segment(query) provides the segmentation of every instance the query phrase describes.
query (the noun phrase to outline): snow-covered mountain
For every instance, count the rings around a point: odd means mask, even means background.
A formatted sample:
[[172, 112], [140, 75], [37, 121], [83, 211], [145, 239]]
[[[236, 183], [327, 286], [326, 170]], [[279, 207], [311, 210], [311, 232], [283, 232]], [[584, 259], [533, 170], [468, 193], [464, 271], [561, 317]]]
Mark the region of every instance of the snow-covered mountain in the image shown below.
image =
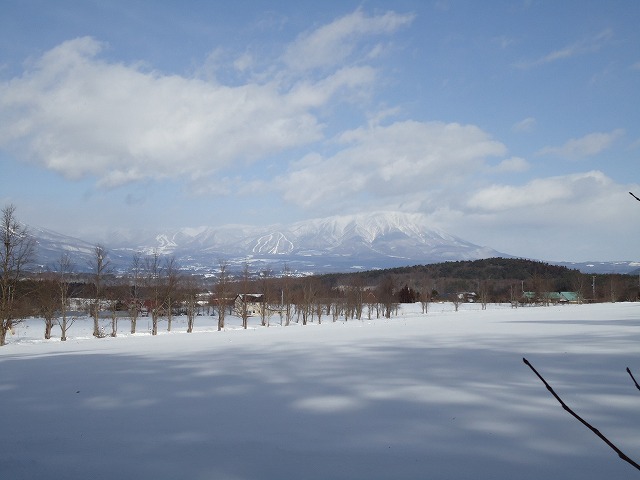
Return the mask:
[[[269, 227], [257, 227], [242, 225], [229, 225], [218, 227], [205, 226], [155, 232], [131, 241], [131, 233], [124, 242], [115, 238], [103, 245], [110, 251], [111, 265], [116, 269], [125, 270], [135, 251], [150, 254], [156, 251], [162, 255], [173, 255], [183, 268], [204, 273], [215, 270], [222, 260], [231, 266], [249, 263], [256, 268], [270, 267], [275, 271], [281, 270], [285, 263], [293, 270], [304, 272], [348, 271], [355, 269], [383, 268], [451, 260], [477, 259], [503, 255], [490, 248], [479, 246], [430, 227], [422, 215], [383, 212], [368, 215], [338, 216]], [[64, 251], [70, 255], [78, 270], [87, 270], [95, 245], [85, 241], [40, 228], [30, 228], [38, 241], [38, 264], [44, 267], [53, 267]]]
[[[300, 272], [341, 272], [451, 261], [510, 256], [487, 247], [479, 246], [431, 227], [423, 215], [392, 212], [381, 212], [372, 214], [336, 216], [299, 222], [288, 225], [261, 227], [241, 225], [227, 225], [219, 227], [202, 226], [142, 234], [138, 232], [122, 232], [103, 245], [109, 250], [112, 267], [117, 270], [127, 270], [135, 251], [147, 255], [156, 251], [162, 255], [173, 255], [183, 269], [207, 274], [216, 270], [222, 260], [232, 268], [249, 263], [254, 270], [270, 267], [275, 273], [282, 271], [285, 264], [292, 270]], [[30, 227], [38, 242], [38, 264], [43, 268], [53, 268], [63, 252], [68, 252], [78, 271], [87, 270], [92, 258], [95, 244], [37, 227]], [[631, 262], [594, 262], [575, 264], [550, 261], [550, 263], [576, 268], [587, 273], [628, 273], [639, 267]]]
[[131, 251], [140, 251], [146, 254], [156, 251], [164, 255], [173, 255], [184, 268], [201, 271], [214, 270], [222, 260], [233, 266], [247, 262], [258, 268], [269, 266], [275, 271], [281, 270], [285, 263], [293, 270], [309, 272], [344, 271], [356, 269], [384, 268], [452, 260], [464, 260], [484, 258], [495, 256], [507, 256], [487, 247], [482, 247], [433, 228], [422, 215], [391, 212], [381, 212], [372, 214], [328, 217], [290, 224], [259, 227], [240, 225], [188, 228], [158, 232], [135, 244], [123, 245], [116, 244], [114, 251], [123, 256], [131, 256]]
[[[39, 269], [49, 269], [54, 270], [58, 268], [60, 260], [64, 254], [68, 255], [74, 266], [74, 270], [81, 272], [89, 269], [95, 251], [96, 245], [86, 241], [59, 233], [51, 230], [39, 227], [28, 226], [28, 231], [36, 238], [36, 259], [35, 263]], [[110, 260], [116, 268], [130, 261], [130, 257], [127, 254], [126, 258], [120, 251], [115, 250], [110, 253]]]

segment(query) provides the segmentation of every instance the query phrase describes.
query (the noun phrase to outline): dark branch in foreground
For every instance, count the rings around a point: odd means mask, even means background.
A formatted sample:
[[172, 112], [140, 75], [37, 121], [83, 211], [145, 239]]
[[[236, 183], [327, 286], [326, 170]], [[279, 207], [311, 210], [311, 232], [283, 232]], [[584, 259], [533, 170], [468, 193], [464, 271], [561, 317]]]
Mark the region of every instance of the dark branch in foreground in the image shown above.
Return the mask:
[[612, 449], [617, 453], [620, 458], [639, 470], [640, 470], [640, 465], [639, 465], [625, 454], [617, 447], [597, 429], [591, 425], [574, 412], [572, 409], [567, 406], [546, 381], [530, 363], [526, 358], [523, 358], [523, 362], [531, 369], [542, 382], [551, 394], [560, 404], [562, 408], [584, 425], [589, 429]]
[[640, 386], [634, 377], [630, 369], [627, 366], [626, 370], [628, 374], [629, 374], [637, 389], [640, 390]]
[[628, 193], [636, 199], [636, 200], [640, 201], [640, 198], [636, 196], [636, 195], [631, 192]]

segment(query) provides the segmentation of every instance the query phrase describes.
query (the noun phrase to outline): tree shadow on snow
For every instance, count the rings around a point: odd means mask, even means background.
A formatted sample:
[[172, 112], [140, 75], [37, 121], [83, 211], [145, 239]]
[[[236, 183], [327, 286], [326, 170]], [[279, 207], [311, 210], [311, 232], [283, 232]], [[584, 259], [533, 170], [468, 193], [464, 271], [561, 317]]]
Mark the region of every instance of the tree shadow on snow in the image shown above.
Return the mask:
[[[358, 344], [319, 344], [236, 345], [189, 353], [187, 341], [183, 354], [149, 355], [89, 353], [85, 352], [1, 360], [4, 374], [0, 394], [5, 413], [0, 444], [0, 470], [12, 478], [258, 479], [442, 479], [447, 478], [538, 479], [544, 476], [555, 478], [629, 478], [637, 474], [564, 413], [520, 361], [530, 344], [486, 338], [473, 345], [431, 344], [426, 338], [399, 345], [380, 339], [370, 339]], [[640, 398], [624, 376], [629, 354], [563, 354], [556, 338], [548, 338], [556, 351], [537, 351], [530, 357], [574, 406], [627, 445], [631, 457], [640, 447], [633, 434], [640, 421]]]

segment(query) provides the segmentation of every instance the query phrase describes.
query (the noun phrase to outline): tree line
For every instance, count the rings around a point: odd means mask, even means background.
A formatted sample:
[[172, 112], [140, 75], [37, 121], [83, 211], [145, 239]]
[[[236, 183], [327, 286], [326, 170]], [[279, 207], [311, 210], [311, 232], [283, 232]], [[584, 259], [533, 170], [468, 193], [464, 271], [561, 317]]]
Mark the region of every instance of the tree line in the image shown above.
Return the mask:
[[152, 336], [158, 334], [160, 321], [166, 321], [166, 330], [171, 331], [174, 317], [179, 314], [187, 318], [187, 332], [192, 333], [197, 316], [217, 316], [217, 330], [224, 330], [226, 316], [235, 315], [241, 318], [243, 327], [247, 328], [249, 316], [258, 315], [261, 325], [266, 326], [275, 321], [284, 326], [299, 323], [390, 317], [397, 312], [398, 304], [420, 302], [423, 313], [427, 313], [431, 301], [451, 301], [457, 309], [462, 302], [474, 300], [486, 308], [487, 303], [510, 302], [514, 307], [526, 304], [550, 304], [552, 300], [548, 292], [574, 291], [580, 301], [620, 301], [637, 299], [639, 287], [636, 277], [625, 275], [588, 275], [566, 268], [528, 260], [497, 258], [463, 262], [454, 262], [345, 274], [298, 276], [286, 266], [280, 272], [264, 269], [253, 272], [247, 263], [240, 272], [232, 272], [226, 260], [218, 260], [213, 278], [194, 275], [181, 269], [174, 257], [161, 255], [158, 251], [133, 253], [128, 271], [115, 273], [111, 268], [108, 249], [101, 245], [94, 246], [88, 265], [89, 274], [75, 273], [74, 258], [63, 252], [57, 262], [44, 271], [36, 272], [29, 269], [35, 262], [37, 244], [26, 228], [17, 221], [14, 205], [2, 209], [2, 247], [0, 255], [0, 346], [6, 344], [6, 336], [24, 317], [37, 316], [44, 320], [44, 338], [50, 338], [54, 327], [59, 326], [62, 341], [66, 341], [68, 331], [78, 317], [78, 307], [92, 319], [94, 337], [117, 336], [119, 319], [128, 318], [131, 333], [136, 333], [139, 319], [143, 314], [150, 319]]

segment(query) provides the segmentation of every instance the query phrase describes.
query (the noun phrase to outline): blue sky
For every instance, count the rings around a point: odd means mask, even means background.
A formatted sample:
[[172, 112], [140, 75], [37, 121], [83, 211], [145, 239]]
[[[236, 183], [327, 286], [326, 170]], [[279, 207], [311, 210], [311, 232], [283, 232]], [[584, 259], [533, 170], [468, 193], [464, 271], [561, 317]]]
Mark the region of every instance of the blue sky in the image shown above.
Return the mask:
[[324, 216], [386, 210], [423, 213], [436, 227], [470, 241], [515, 255], [548, 260], [640, 260], [640, 205], [627, 192], [640, 190], [640, 1], [410, 1], [109, 1], [3, 1], [0, 22], [0, 203], [14, 203], [21, 221], [94, 241], [104, 241], [109, 231], [171, 228], [238, 223], [257, 225], [284, 223]]

